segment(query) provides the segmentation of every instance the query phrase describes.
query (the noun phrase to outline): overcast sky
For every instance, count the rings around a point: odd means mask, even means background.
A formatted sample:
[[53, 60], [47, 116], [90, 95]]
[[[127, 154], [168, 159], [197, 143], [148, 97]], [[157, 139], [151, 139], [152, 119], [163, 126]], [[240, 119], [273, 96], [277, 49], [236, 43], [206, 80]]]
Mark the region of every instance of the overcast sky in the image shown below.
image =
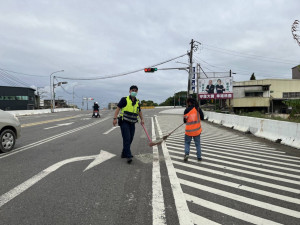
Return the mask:
[[[55, 76], [78, 78], [104, 77], [142, 69], [148, 66], [160, 63], [184, 54], [190, 49], [191, 38], [201, 43], [193, 59], [195, 65], [199, 63], [205, 72], [227, 72], [231, 69], [235, 74], [234, 81], [249, 80], [253, 71], [257, 79], [277, 78], [292, 79], [291, 68], [300, 64], [300, 47], [292, 37], [291, 26], [296, 19], [300, 20], [300, 0], [217, 0], [175, 1], [109, 0], [78, 1], [72, 0], [0, 0], [0, 68], [8, 71], [0, 70], [0, 85], [41, 87], [48, 91], [50, 83], [50, 74], [56, 71], [65, 70]], [[75, 91], [75, 101], [80, 107], [82, 96], [95, 98], [103, 107], [107, 107], [108, 102], [118, 102], [120, 98], [127, 95], [131, 85], [136, 84], [139, 88], [138, 99], [143, 100], [152, 100], [157, 103], [161, 103], [176, 92], [187, 90], [188, 74], [183, 70], [163, 70], [148, 74], [142, 71], [132, 74], [109, 79], [91, 80], [63, 80], [59, 78], [54, 82], [67, 81], [63, 90], [60, 86], [54, 90], [59, 98], [72, 101], [72, 92]], [[175, 62], [188, 63], [188, 55], [171, 62], [158, 66], [158, 68], [183, 67], [186, 65]]]

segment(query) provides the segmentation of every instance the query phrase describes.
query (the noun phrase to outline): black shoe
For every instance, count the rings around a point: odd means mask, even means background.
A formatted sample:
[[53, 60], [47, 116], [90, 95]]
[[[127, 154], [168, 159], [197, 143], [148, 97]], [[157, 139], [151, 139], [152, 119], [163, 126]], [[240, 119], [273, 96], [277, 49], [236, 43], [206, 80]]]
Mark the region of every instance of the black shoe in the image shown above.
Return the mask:
[[202, 157], [196, 159], [199, 161], [202, 161]]
[[132, 158], [127, 158], [127, 162], [129, 165], [132, 161]]
[[184, 157], [184, 161], [188, 161], [188, 159], [189, 155], [185, 155]]

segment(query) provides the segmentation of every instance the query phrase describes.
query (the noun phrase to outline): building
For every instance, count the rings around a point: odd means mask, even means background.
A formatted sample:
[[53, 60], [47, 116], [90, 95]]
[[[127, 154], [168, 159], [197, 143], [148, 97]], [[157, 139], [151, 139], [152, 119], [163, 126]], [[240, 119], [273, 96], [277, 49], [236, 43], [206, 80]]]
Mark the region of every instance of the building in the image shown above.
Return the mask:
[[34, 109], [35, 107], [35, 89], [31, 88], [23, 87], [0, 86], [0, 109], [5, 110], [27, 110]]
[[117, 108], [117, 104], [119, 103], [109, 103], [108, 105], [108, 109], [111, 110], [113, 110]]
[[292, 70], [292, 79], [300, 79], [300, 65], [293, 67]]
[[[65, 100], [61, 99], [57, 100], [56, 98], [55, 103], [55, 108], [69, 108], [69, 106]], [[45, 99], [44, 101], [43, 99], [43, 104], [45, 109], [50, 109], [51, 107], [51, 100], [49, 99]]]
[[252, 80], [240, 82], [233, 82], [233, 94], [234, 98], [230, 102], [231, 107], [233, 108], [235, 112], [244, 111], [260, 111], [272, 113], [287, 113], [288, 108], [283, 102], [284, 100], [293, 99], [300, 99], [300, 79], [266, 79], [262, 80]]

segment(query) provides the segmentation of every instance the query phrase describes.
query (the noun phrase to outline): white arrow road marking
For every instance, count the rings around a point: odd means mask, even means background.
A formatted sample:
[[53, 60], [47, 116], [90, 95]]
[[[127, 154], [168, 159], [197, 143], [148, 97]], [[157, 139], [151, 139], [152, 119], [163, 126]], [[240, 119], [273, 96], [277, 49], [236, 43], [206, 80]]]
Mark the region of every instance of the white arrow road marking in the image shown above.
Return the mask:
[[109, 133], [118, 127], [120, 126], [116, 126], [114, 127], [113, 127], [109, 130], [102, 134], [108, 134]]
[[52, 127], [44, 128], [44, 129], [48, 130], [46, 129], [50, 129], [62, 126], [67, 126], [72, 124], [75, 122], [69, 122], [71, 123], [57, 124], [57, 125]]
[[55, 171], [62, 166], [69, 163], [78, 161], [95, 159], [94, 160], [84, 171], [85, 171], [115, 156], [115, 155], [105, 151], [101, 150], [99, 154], [97, 155], [86, 156], [80, 157], [76, 157], [64, 160], [57, 163], [49, 167], [32, 177], [21, 184], [12, 189], [6, 193], [0, 196], [0, 207], [1, 207], [8, 202], [23, 192], [28, 189], [36, 183], [51, 173]]
[[85, 171], [105, 161], [115, 156], [116, 155], [105, 151], [101, 151], [99, 155], [97, 155], [93, 162], [91, 162], [88, 166], [84, 171]]

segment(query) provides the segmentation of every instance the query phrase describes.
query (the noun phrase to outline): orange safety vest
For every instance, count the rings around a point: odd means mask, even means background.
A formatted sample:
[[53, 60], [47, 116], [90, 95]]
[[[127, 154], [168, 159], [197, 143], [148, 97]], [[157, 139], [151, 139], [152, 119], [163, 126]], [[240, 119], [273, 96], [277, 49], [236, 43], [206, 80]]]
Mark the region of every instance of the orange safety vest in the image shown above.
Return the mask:
[[183, 116], [186, 118], [186, 125], [185, 134], [189, 136], [197, 136], [201, 134], [202, 130], [200, 116], [199, 112], [197, 111], [195, 107], [194, 107], [191, 111]]

